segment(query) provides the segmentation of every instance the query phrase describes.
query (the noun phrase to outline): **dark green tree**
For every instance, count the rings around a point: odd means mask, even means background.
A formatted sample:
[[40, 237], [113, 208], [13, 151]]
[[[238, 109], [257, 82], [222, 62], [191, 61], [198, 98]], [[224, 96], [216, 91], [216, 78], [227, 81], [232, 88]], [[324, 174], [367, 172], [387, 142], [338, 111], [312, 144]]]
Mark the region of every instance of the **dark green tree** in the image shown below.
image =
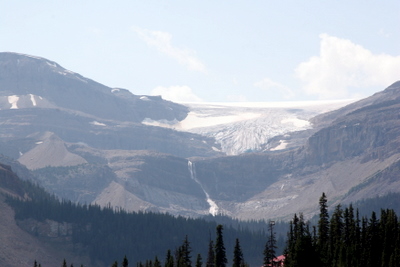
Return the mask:
[[379, 222], [376, 216], [376, 212], [372, 212], [371, 218], [370, 218], [367, 232], [368, 244], [368, 249], [367, 247], [368, 254], [367, 263], [366, 267], [369, 267], [380, 266], [381, 256], [382, 256], [381, 249], [382, 244], [381, 242], [380, 235]]
[[171, 253], [171, 252], [170, 248], [167, 252], [166, 258], [164, 266], [167, 267], [174, 267], [174, 259]]
[[215, 253], [215, 267], [225, 267], [227, 263], [226, 252], [223, 239], [223, 227], [222, 225], [218, 225], [216, 229], [216, 234]]
[[115, 261], [114, 262], [112, 265], [112, 267], [118, 267], [118, 263], [119, 262]]
[[196, 265], [194, 266], [198, 267], [202, 267], [202, 259], [201, 254], [197, 254], [196, 263]]
[[161, 267], [161, 265], [160, 260], [159, 262], [157, 255], [154, 260], [153, 267]]
[[340, 204], [336, 206], [331, 218], [330, 223], [330, 235], [329, 233], [330, 238], [329, 253], [330, 262], [331, 266], [338, 266], [340, 265], [340, 261], [342, 249], [342, 245], [343, 225], [343, 212]]
[[275, 223], [274, 221], [270, 221], [269, 224], [268, 229], [269, 227], [268, 233], [269, 231], [267, 243], [266, 242], [263, 254], [264, 255], [263, 262], [264, 266], [272, 266], [273, 262], [273, 261], [276, 257], [276, 247], [277, 249], [276, 242], [275, 233], [273, 229]]
[[65, 259], [63, 261], [62, 267], [67, 267], [67, 263]]
[[291, 267], [314, 266], [321, 266], [319, 262], [319, 258], [317, 256], [316, 250], [313, 245], [313, 241], [312, 236], [310, 232], [309, 227], [305, 222], [302, 213], [298, 218], [295, 213], [294, 219], [291, 224], [288, 242], [287, 247], [285, 250], [286, 259], [285, 260], [285, 267]]
[[184, 264], [183, 267], [191, 267], [191, 251], [190, 242], [188, 240], [188, 236], [186, 235], [182, 245], [182, 249], [183, 263]]
[[320, 211], [318, 225], [318, 230], [317, 241], [316, 243], [319, 256], [321, 260], [321, 266], [329, 266], [329, 255], [328, 251], [329, 247], [329, 216], [327, 202], [327, 198], [324, 192], [322, 195], [319, 200], [319, 207]]
[[129, 263], [128, 264], [128, 260], [125, 254], [122, 264], [122, 267], [128, 267]]
[[191, 250], [190, 243], [188, 240], [188, 236], [186, 235], [182, 245], [176, 250], [175, 254], [176, 262], [176, 266], [179, 267], [190, 267], [191, 265], [191, 254], [190, 256]]
[[208, 251], [207, 258], [206, 267], [214, 267], [215, 265], [215, 259], [214, 244], [212, 240], [210, 238]]
[[233, 262], [232, 267], [239, 267], [243, 265], [244, 264], [244, 260], [242, 251], [240, 245], [239, 239], [237, 238], [236, 237], [235, 248], [234, 246]]

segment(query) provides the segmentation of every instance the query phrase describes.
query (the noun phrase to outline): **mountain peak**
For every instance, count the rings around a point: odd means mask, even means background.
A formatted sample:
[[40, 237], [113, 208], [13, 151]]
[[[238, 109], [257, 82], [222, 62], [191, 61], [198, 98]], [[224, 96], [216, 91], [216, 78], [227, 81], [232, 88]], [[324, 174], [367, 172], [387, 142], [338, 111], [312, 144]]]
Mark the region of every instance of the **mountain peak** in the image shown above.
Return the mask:
[[[16, 53], [4, 52], [0, 54], [0, 109], [30, 108], [37, 107], [66, 109], [105, 119], [109, 119], [122, 121], [139, 122], [143, 121], [145, 118], [173, 120], [181, 120], [186, 117], [188, 109], [184, 106], [157, 98], [147, 97], [157, 101], [142, 101], [141, 96], [137, 96], [125, 89], [119, 89], [115, 90], [62, 67], [58, 63], [44, 58]], [[45, 105], [35, 106], [39, 99], [45, 101]], [[22, 105], [22, 100], [30, 103], [26, 105]]]

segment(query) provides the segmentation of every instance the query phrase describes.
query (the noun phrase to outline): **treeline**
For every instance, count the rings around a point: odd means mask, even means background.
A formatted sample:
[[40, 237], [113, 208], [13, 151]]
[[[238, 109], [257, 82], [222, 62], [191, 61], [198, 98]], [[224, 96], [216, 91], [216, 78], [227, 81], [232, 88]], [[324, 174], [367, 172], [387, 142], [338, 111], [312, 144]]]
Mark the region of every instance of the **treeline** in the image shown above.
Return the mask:
[[[151, 259], [144, 262], [136, 262], [136, 267], [189, 267], [193, 266], [200, 267], [204, 265], [208, 267], [226, 267], [228, 262], [223, 237], [223, 226], [219, 224], [216, 228], [216, 239], [214, 243], [213, 239], [209, 241], [208, 254], [205, 262], [204, 263], [201, 254], [197, 254], [195, 261], [192, 256], [192, 248], [187, 236], [184, 238], [182, 245], [173, 251], [169, 249], [166, 254], [164, 262], [157, 256], [155, 256], [154, 260]], [[232, 264], [233, 267], [249, 267], [244, 258], [239, 239], [236, 239], [233, 255]], [[129, 262], [127, 256], [124, 257], [120, 266], [117, 260], [110, 267], [129, 267]], [[41, 267], [41, 264], [35, 260], [33, 267]], [[64, 259], [61, 267], [68, 267], [66, 260]], [[70, 267], [74, 266], [72, 263]]]
[[[173, 250], [180, 247], [182, 241], [186, 236], [190, 238], [192, 255], [207, 255], [210, 240], [214, 240], [217, 223], [200, 219], [194, 219], [182, 217], [175, 217], [171, 215], [146, 212], [128, 212], [110, 207], [101, 207], [97, 205], [83, 205], [64, 200], [60, 201], [55, 197], [41, 191], [35, 186], [35, 196], [29, 201], [23, 201], [19, 199], [8, 197], [7, 202], [15, 209], [15, 216], [18, 221], [30, 218], [40, 221], [48, 219], [62, 223], [66, 222], [72, 225], [72, 234], [71, 238], [76, 253], [89, 255], [93, 261], [99, 261], [109, 264], [126, 256], [133, 262], [144, 262], [148, 259], [154, 259], [155, 255], [163, 257], [168, 249]], [[264, 231], [250, 231], [246, 229], [236, 229], [230, 226], [225, 226], [227, 254], [232, 256], [236, 239], [237, 237], [243, 245], [243, 252], [251, 265], [260, 265], [262, 261], [262, 253], [266, 240], [266, 235]]]
[[285, 250], [285, 267], [299, 267], [303, 266], [334, 267], [395, 267], [400, 266], [400, 223], [395, 211], [391, 209], [381, 210], [379, 219], [374, 211], [369, 218], [362, 216], [360, 219], [359, 211], [354, 209], [351, 205], [343, 209], [340, 205], [336, 206], [332, 214], [329, 216], [327, 205], [327, 199], [324, 193], [319, 200], [320, 212], [318, 225], [311, 228], [300, 213], [299, 217], [295, 214], [293, 219], [290, 223], [290, 229], [288, 233], [288, 237], [287, 246]]

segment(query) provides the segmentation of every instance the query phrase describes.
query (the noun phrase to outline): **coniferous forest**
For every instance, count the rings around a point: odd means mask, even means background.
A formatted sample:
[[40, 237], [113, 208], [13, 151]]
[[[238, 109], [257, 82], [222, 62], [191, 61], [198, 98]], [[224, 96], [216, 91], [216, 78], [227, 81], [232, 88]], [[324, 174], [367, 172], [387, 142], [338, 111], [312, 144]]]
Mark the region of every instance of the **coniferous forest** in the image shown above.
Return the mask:
[[[132, 262], [144, 262], [157, 256], [160, 262], [164, 262], [168, 249], [176, 259], [176, 253], [185, 240], [190, 246], [190, 252], [193, 262], [199, 253], [205, 262], [208, 251], [210, 240], [215, 240], [217, 223], [210, 221], [181, 217], [175, 217], [171, 215], [148, 212], [128, 212], [110, 207], [101, 207], [97, 205], [85, 205], [73, 203], [69, 201], [62, 201], [47, 193], [37, 186], [30, 186], [26, 183], [26, 189], [29, 193], [31, 200], [27, 201], [9, 197], [7, 199], [8, 204], [14, 208], [16, 220], [24, 220], [29, 218], [39, 221], [51, 220], [62, 223], [66, 222], [72, 225], [72, 231], [71, 240], [77, 253], [88, 254], [93, 261], [100, 261], [110, 265], [118, 259], [122, 260], [125, 256]], [[236, 239], [240, 240], [243, 249], [242, 253], [250, 265], [260, 265], [262, 261], [262, 253], [266, 240], [266, 236], [264, 230], [252, 231], [243, 227], [233, 227], [229, 225], [224, 225], [224, 239], [227, 257], [231, 262]]]
[[360, 217], [358, 209], [354, 210], [352, 205], [343, 209], [340, 205], [335, 207], [333, 213], [329, 215], [327, 207], [327, 199], [324, 193], [319, 200], [320, 210], [319, 220], [317, 226], [310, 226], [304, 219], [302, 214], [296, 215], [290, 223], [290, 229], [288, 233], [288, 237], [287, 246], [285, 250], [285, 267], [301, 266], [336, 267], [395, 267], [400, 266], [400, 223], [395, 211], [391, 209], [381, 210], [379, 219], [374, 211], [369, 218], [364, 216]]
[[[192, 266], [223, 267], [230, 265], [236, 267], [243, 266], [274, 266], [274, 260], [280, 253], [277, 249], [277, 240], [275, 231], [271, 222], [267, 231], [254, 231], [226, 226], [202, 219], [194, 219], [154, 213], [131, 213], [121, 210], [116, 210], [110, 207], [102, 208], [96, 205], [86, 205], [76, 204], [69, 201], [61, 201], [45, 192], [38, 187], [26, 185], [30, 192], [31, 200], [25, 201], [15, 198], [8, 197], [7, 202], [14, 208], [17, 221], [32, 218], [39, 221], [50, 220], [70, 223], [72, 227], [72, 241], [76, 253], [87, 253], [95, 261], [101, 261], [110, 266], [128, 266], [128, 259], [131, 266], [144, 267], [183, 267]], [[288, 227], [286, 245], [283, 253], [285, 257], [284, 264], [288, 267], [316, 266], [321, 267], [377, 267], [391, 267], [400, 266], [400, 221], [393, 209], [382, 209], [378, 215], [375, 211], [368, 217], [360, 214], [358, 208], [354, 209], [352, 205], [344, 208], [338, 204], [333, 211], [328, 212], [327, 197], [323, 193], [318, 203], [320, 210], [316, 226], [306, 221], [302, 213], [295, 214]]]

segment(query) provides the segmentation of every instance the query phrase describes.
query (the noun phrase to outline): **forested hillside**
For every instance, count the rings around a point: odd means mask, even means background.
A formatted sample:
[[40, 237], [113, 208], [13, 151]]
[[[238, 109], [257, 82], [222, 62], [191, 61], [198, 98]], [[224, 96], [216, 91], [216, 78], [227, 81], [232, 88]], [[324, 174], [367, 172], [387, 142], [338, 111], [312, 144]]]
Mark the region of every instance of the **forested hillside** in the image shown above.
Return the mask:
[[336, 206], [333, 213], [329, 215], [327, 207], [327, 199], [324, 193], [320, 199], [320, 213], [317, 226], [311, 226], [304, 218], [302, 214], [294, 215], [293, 219], [290, 223], [290, 229], [288, 235], [288, 241], [285, 253], [286, 258], [285, 263], [285, 267], [304, 266], [313, 266], [324, 267], [332, 266], [355, 267], [374, 267], [378, 266], [385, 267], [395, 267], [400, 266], [400, 227], [399, 218], [393, 209], [381, 209], [379, 219], [376, 212], [372, 212], [370, 217], [362, 216], [360, 217], [358, 209], [355, 210], [352, 205], [343, 209], [340, 205]]
[[[167, 214], [145, 213], [141, 212], [135, 213], [130, 213], [108, 207], [103, 208], [96, 205], [85, 205], [75, 204], [69, 201], [61, 201], [43, 191], [38, 187], [27, 184], [27, 191], [32, 192], [33, 197], [28, 201], [8, 196], [7, 201], [14, 209], [16, 213], [15, 218], [23, 225], [23, 221], [36, 221], [37, 225], [50, 221], [58, 222], [58, 229], [66, 228], [65, 240], [70, 240], [76, 253], [83, 254], [89, 254], [93, 262], [101, 262], [108, 266], [117, 259], [121, 259], [126, 255], [132, 263], [152, 259], [157, 256], [162, 260], [169, 249], [174, 250], [181, 246], [186, 237], [192, 249], [192, 255], [201, 254], [205, 259], [210, 240], [214, 240], [217, 223], [200, 219], [193, 219], [181, 217], [177, 217]], [[240, 240], [246, 261], [252, 265], [259, 265], [262, 261], [262, 254], [266, 241], [266, 235], [264, 231], [251, 231], [247, 229], [236, 229], [232, 226], [226, 226], [224, 230], [224, 239], [228, 258], [231, 259], [236, 239]], [[33, 227], [32, 234], [40, 235], [39, 227]]]

